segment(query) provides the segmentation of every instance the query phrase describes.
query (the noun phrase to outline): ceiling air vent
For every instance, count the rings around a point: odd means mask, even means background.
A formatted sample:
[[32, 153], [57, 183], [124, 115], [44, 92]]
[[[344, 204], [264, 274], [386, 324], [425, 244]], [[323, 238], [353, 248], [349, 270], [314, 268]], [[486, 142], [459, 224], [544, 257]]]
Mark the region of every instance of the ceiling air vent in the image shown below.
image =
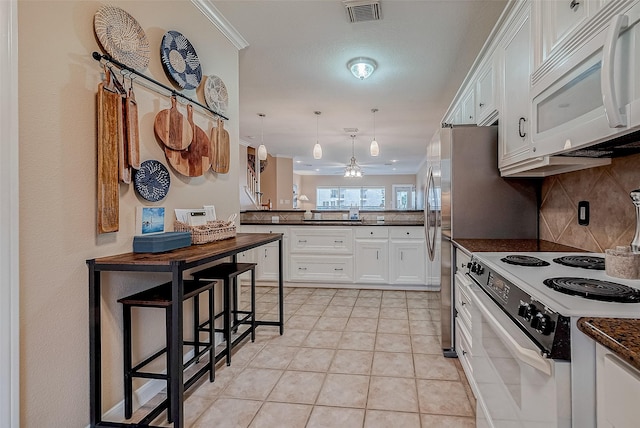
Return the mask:
[[376, 0], [343, 0], [343, 3], [346, 9], [349, 20], [352, 23], [368, 21], [381, 20], [380, 2]]

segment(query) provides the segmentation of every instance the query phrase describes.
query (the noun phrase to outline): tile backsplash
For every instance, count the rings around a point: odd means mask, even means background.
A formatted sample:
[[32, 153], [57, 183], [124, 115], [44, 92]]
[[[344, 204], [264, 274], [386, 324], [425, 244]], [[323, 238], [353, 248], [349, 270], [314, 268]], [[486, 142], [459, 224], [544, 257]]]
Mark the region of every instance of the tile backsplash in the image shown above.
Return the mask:
[[[635, 209], [629, 195], [632, 190], [640, 188], [640, 154], [613, 159], [611, 165], [547, 177], [542, 183], [542, 201], [540, 211], [540, 238], [546, 240], [571, 246], [594, 252], [602, 252], [606, 249], [629, 245], [635, 235], [636, 221]], [[588, 201], [590, 206], [590, 218], [588, 226], [578, 225], [578, 201]]]

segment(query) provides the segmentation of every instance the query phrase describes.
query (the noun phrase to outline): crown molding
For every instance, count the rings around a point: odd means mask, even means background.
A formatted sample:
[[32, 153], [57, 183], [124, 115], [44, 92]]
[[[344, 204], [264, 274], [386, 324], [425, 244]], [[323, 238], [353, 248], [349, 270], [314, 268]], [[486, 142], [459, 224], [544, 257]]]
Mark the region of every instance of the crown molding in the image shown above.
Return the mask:
[[214, 5], [211, 0], [191, 0], [192, 3], [200, 10], [202, 14], [210, 20], [227, 38], [239, 51], [249, 46], [249, 44], [242, 36]]

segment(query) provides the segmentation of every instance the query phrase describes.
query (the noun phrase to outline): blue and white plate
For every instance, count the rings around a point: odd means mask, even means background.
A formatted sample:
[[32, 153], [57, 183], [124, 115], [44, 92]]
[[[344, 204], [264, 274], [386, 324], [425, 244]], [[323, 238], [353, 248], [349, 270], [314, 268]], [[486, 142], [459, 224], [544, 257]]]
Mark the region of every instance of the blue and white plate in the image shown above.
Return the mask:
[[202, 79], [202, 70], [200, 62], [195, 50], [187, 38], [177, 31], [168, 31], [163, 37], [161, 47], [161, 59], [166, 69], [180, 88], [187, 89], [194, 89], [198, 87]]
[[136, 171], [133, 178], [135, 188], [139, 195], [144, 199], [151, 202], [156, 202], [161, 200], [167, 195], [170, 185], [170, 175], [168, 169], [160, 162], [156, 160], [148, 160], [141, 163], [140, 169]]

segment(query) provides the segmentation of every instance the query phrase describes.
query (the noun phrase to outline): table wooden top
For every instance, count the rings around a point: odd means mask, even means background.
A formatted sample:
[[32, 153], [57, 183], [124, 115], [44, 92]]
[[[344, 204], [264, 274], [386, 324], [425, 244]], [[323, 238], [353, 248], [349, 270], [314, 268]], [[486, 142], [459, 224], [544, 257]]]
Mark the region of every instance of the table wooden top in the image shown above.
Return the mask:
[[127, 271], [126, 267], [144, 266], [169, 267], [177, 263], [182, 263], [186, 265], [204, 263], [239, 253], [268, 243], [282, 240], [282, 233], [239, 233], [233, 238], [202, 244], [194, 245], [161, 253], [137, 253], [133, 252], [98, 258], [86, 262], [93, 263], [95, 267], [121, 266]]

